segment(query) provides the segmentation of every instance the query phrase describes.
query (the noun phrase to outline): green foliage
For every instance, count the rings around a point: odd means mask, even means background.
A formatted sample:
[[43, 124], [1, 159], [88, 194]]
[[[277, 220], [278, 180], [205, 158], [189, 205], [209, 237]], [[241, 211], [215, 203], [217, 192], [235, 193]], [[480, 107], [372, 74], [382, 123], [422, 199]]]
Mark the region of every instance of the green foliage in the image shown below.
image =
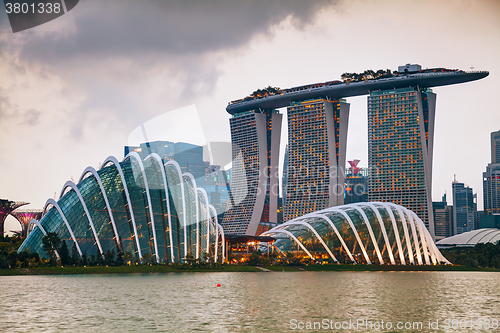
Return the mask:
[[152, 262], [153, 258], [152, 254], [148, 252], [147, 252], [143, 254], [143, 258], [142, 259], [143, 263], [146, 263], [147, 264]]
[[495, 244], [489, 243], [484, 244], [482, 243], [478, 244], [474, 247], [458, 247], [450, 249], [441, 250], [442, 254], [451, 262], [457, 265], [461, 265], [469, 267], [487, 267], [500, 269], [500, 241]]
[[56, 256], [55, 252], [59, 249], [61, 242], [61, 241], [58, 234], [54, 232], [48, 232], [47, 235], [42, 238], [42, 245], [43, 249], [49, 256], [50, 265], [55, 266], [56, 264]]
[[71, 264], [76, 265], [80, 264], [79, 263], [79, 254], [76, 245], [76, 243], [73, 243], [72, 249], [71, 252]]
[[191, 252], [187, 254], [185, 258], [185, 262], [190, 265], [193, 264], [194, 260], [195, 261], [194, 257]]
[[349, 73], [347, 72], [342, 74], [341, 77], [342, 81], [347, 82], [357, 82], [365, 80], [369, 80], [378, 79], [394, 76], [390, 69], [384, 70], [380, 69], [376, 71], [376, 72], [372, 70], [365, 70], [364, 72], [360, 73]]
[[258, 97], [263, 97], [269, 95], [274, 95], [278, 93], [279, 93], [280, 89], [279, 87], [275, 87], [269, 86], [267, 87], [262, 89], [258, 89], [252, 93], [253, 96]]
[[104, 255], [104, 264], [107, 265], [115, 265], [115, 255], [114, 251], [110, 251], [108, 250]]
[[61, 263], [64, 266], [70, 264], [70, 256], [68, 248], [65, 240], [63, 240], [60, 248], [58, 252], [60, 257]]

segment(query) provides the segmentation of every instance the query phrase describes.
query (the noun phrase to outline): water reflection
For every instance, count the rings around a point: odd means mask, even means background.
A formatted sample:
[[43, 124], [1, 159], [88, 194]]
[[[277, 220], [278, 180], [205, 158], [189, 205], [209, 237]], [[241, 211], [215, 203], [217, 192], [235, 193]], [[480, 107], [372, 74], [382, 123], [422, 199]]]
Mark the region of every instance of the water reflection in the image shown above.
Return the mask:
[[289, 331], [291, 318], [303, 322], [321, 321], [325, 319], [336, 321], [356, 320], [422, 322], [424, 331], [430, 331], [427, 326], [429, 320], [439, 320], [442, 329], [446, 318], [461, 320], [500, 319], [500, 274], [481, 272], [284, 272], [260, 273], [203, 273], [51, 276], [30, 276], [0, 277], [0, 330], [22, 332], [30, 332], [43, 330], [81, 332], [89, 331], [116, 332], [156, 331], [161, 332], [204, 331], [230, 332]]

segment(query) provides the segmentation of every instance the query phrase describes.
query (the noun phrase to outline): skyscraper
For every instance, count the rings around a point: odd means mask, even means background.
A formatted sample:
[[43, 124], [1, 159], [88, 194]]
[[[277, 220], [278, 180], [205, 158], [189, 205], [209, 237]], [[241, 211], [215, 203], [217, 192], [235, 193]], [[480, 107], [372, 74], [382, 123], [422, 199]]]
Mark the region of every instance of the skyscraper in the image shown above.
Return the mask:
[[[434, 126], [436, 95], [428, 88], [408, 87], [404, 88], [371, 92], [368, 98], [368, 148], [369, 170], [369, 201], [391, 202], [404, 206], [413, 211], [420, 217], [430, 232], [434, 237], [434, 224], [432, 210], [432, 200], [431, 193]], [[405, 70], [400, 68], [400, 72]]]
[[344, 203], [344, 171], [346, 160], [346, 151], [347, 131], [349, 112], [349, 104], [342, 100], [315, 99], [291, 103], [287, 110], [288, 116], [288, 162], [286, 188], [286, 196], [284, 208], [284, 222], [308, 213]]
[[499, 164], [500, 162], [500, 129], [499, 131], [493, 132], [491, 134], [491, 163], [495, 164]]
[[477, 205], [475, 201], [476, 197], [473, 193], [473, 189], [465, 185], [454, 180], [452, 184], [453, 200], [453, 227], [452, 234], [455, 235], [474, 230], [475, 229], [477, 213]]
[[491, 163], [487, 166], [486, 170], [483, 174], [483, 193], [484, 213], [487, 215], [500, 214], [500, 131], [491, 133]]
[[348, 161], [351, 166], [346, 169], [345, 176], [345, 191], [344, 204], [348, 204], [368, 201], [368, 169], [364, 168], [358, 167], [359, 160], [354, 160], [352, 161]]
[[281, 131], [282, 115], [276, 110], [253, 110], [236, 114], [230, 119], [232, 150], [232, 175], [230, 195], [230, 200], [227, 211], [222, 222], [223, 229], [229, 234], [237, 234], [256, 235], [259, 228], [259, 233], [268, 230], [273, 224], [277, 223], [277, 218], [279, 186], [278, 170], [280, 137]]
[[438, 240], [446, 238], [452, 236], [453, 222], [453, 206], [447, 205], [446, 194], [444, 194], [441, 202], [432, 202], [433, 208], [434, 219], [435, 229], [435, 239]]
[[157, 153], [162, 159], [164, 163], [171, 160], [175, 160], [180, 165], [182, 172], [189, 172], [196, 178], [203, 177], [205, 174], [205, 163], [203, 160], [203, 148], [204, 147], [184, 142], [156, 141], [151, 142], [141, 143], [140, 146], [125, 146], [124, 150], [125, 156], [132, 151], [137, 152], [142, 159], [145, 159], [150, 153]]

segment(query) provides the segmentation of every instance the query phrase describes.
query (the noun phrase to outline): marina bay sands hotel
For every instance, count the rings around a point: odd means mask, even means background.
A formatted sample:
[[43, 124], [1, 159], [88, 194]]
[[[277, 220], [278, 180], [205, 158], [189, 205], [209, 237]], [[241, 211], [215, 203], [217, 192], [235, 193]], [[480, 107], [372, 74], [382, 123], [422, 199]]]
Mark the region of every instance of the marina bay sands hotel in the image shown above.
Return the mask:
[[225, 111], [232, 115], [230, 121], [232, 144], [233, 164], [230, 203], [222, 224], [227, 234], [259, 235], [277, 222], [279, 187], [278, 171], [280, 140], [283, 116], [277, 109], [287, 107], [288, 135], [288, 161], [286, 171], [286, 196], [283, 207], [283, 220], [287, 221], [315, 211], [344, 204], [344, 175], [350, 106], [343, 98], [368, 94], [368, 133], [369, 201], [392, 202], [414, 211], [426, 225], [430, 233], [434, 236], [434, 224], [432, 210], [432, 169], [436, 95], [430, 88], [478, 80], [487, 76], [489, 72], [467, 72], [460, 70], [440, 68], [422, 70], [420, 65], [408, 64], [399, 67], [397, 71], [365, 71], [364, 75], [343, 75], [343, 80], [307, 85], [288, 89], [270, 88], [256, 91], [249, 97], [230, 102]]

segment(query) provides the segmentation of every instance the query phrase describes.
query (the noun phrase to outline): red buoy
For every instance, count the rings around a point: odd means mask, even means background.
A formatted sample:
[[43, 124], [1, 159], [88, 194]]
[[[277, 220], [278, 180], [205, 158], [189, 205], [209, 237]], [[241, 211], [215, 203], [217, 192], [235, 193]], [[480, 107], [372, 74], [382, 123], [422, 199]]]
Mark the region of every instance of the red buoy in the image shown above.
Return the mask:
[[221, 287], [221, 284], [217, 284], [217, 287]]

